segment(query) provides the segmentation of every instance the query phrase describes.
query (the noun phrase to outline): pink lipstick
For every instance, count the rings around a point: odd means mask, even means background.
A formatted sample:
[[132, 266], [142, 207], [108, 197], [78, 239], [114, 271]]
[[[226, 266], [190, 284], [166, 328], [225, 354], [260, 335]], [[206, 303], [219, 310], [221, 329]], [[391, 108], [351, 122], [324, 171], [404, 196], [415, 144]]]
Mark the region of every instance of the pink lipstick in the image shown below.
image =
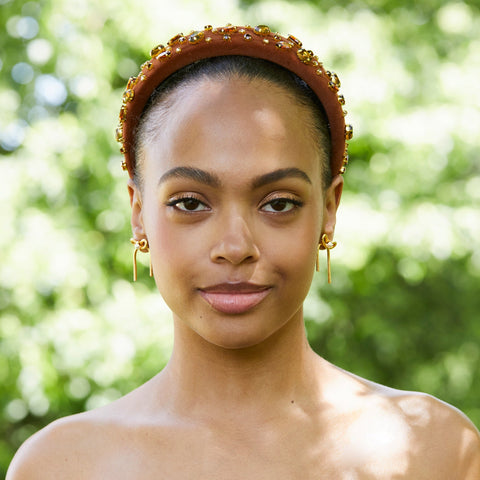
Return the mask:
[[199, 292], [202, 297], [213, 309], [226, 314], [239, 314], [244, 313], [256, 306], [270, 293], [271, 287], [247, 283], [224, 283], [200, 289]]

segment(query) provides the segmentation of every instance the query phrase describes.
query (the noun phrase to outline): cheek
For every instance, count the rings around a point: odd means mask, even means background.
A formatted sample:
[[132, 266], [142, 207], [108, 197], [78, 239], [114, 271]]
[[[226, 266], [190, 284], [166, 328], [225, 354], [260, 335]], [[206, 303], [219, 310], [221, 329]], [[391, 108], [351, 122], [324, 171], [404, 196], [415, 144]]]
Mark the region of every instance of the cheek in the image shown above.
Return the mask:
[[283, 231], [269, 232], [265, 234], [262, 243], [261, 251], [263, 254], [278, 272], [283, 277], [293, 278], [298, 285], [302, 284], [301, 289], [305, 288], [305, 284], [310, 285], [315, 266], [316, 256], [319, 234], [319, 222], [311, 221], [305, 221], [302, 225], [298, 225], [294, 228]]
[[158, 207], [154, 201], [149, 203], [144, 203], [144, 209], [143, 218], [145, 227], [145, 231], [149, 242], [150, 253], [154, 276], [157, 285], [163, 296], [164, 289], [178, 280], [178, 278], [183, 278], [189, 262], [187, 256], [189, 252], [188, 243], [188, 239], [178, 235], [175, 230], [169, 225], [168, 220]]
[[210, 263], [208, 246], [209, 242], [205, 229], [180, 226], [168, 220], [168, 216], [157, 212], [146, 224], [147, 234], [150, 245], [150, 252], [154, 275], [157, 288], [170, 309], [180, 316], [192, 314], [193, 305], [192, 300], [195, 295], [196, 288], [205, 281], [204, 276], [209, 274]]
[[[196, 242], [192, 241], [191, 236], [187, 235], [179, 235], [175, 229], [170, 228], [165, 218], [158, 218], [157, 220], [147, 232], [150, 244], [150, 250], [152, 258], [152, 263], [154, 267], [155, 277], [158, 283], [162, 278], [170, 276], [169, 281], [174, 281], [176, 276], [182, 277], [187, 269], [192, 260], [189, 256], [195, 251]], [[177, 274], [172, 277], [172, 273]]]

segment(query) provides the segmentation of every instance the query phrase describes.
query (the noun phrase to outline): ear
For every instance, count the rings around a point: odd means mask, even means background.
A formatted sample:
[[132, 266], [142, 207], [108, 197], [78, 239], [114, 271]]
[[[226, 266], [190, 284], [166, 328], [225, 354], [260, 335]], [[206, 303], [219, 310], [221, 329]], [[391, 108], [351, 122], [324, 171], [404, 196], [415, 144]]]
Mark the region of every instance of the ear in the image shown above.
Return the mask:
[[325, 193], [325, 197], [323, 217], [322, 234], [326, 233], [331, 240], [333, 240], [336, 221], [336, 213], [340, 202], [344, 180], [342, 175], [336, 175], [333, 179], [331, 184]]
[[139, 240], [146, 237], [145, 232], [143, 220], [143, 208], [141, 192], [133, 180], [130, 178], [128, 181], [127, 186], [130, 198], [131, 212], [131, 224], [133, 236], [136, 240]]

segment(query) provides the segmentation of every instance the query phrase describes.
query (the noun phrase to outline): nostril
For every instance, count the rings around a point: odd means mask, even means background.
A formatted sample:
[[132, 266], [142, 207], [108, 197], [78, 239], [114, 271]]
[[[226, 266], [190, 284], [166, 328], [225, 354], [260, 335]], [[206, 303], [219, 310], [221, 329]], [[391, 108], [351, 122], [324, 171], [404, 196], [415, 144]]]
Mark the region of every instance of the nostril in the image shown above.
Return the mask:
[[256, 261], [259, 256], [259, 250], [253, 241], [238, 240], [234, 242], [224, 238], [213, 247], [211, 251], [211, 259], [215, 262], [228, 262], [234, 265], [237, 265], [243, 263], [250, 263]]
[[256, 244], [255, 239], [249, 224], [244, 216], [239, 214], [230, 213], [224, 217], [219, 231], [217, 232], [218, 236], [214, 241], [211, 251], [211, 259], [215, 262], [220, 262], [225, 261], [237, 265], [245, 262], [249, 263], [257, 260], [259, 255], [259, 250]]

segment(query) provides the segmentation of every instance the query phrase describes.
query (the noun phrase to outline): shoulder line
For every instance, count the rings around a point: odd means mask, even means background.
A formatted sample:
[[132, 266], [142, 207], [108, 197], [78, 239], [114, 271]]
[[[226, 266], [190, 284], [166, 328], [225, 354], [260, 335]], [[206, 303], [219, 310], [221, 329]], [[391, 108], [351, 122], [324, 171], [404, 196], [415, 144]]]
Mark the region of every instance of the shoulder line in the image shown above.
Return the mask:
[[417, 452], [416, 461], [412, 460], [418, 473], [417, 478], [431, 478], [431, 467], [438, 468], [438, 478], [470, 480], [480, 480], [480, 433], [468, 417], [457, 408], [431, 395], [419, 392], [394, 389], [363, 378], [345, 370], [339, 369], [362, 385], [375, 401], [383, 399], [381, 406], [389, 405], [388, 409], [392, 412], [396, 411], [397, 418], [409, 429], [410, 445]]
[[25, 441], [15, 455], [8, 469], [6, 480], [25, 480], [34, 478], [38, 480], [57, 478], [68, 478], [72, 480], [84, 478], [84, 462], [79, 461], [87, 446], [87, 437], [91, 442], [92, 435], [86, 434], [94, 428], [93, 422], [89, 420], [87, 416], [81, 414], [67, 417], [54, 421]]
[[457, 408], [428, 394], [422, 393], [397, 391], [394, 399], [412, 427], [412, 440], [425, 447], [425, 452], [435, 461], [443, 465], [446, 478], [456, 478], [464, 480], [475, 480], [480, 479], [480, 433], [468, 417]]

